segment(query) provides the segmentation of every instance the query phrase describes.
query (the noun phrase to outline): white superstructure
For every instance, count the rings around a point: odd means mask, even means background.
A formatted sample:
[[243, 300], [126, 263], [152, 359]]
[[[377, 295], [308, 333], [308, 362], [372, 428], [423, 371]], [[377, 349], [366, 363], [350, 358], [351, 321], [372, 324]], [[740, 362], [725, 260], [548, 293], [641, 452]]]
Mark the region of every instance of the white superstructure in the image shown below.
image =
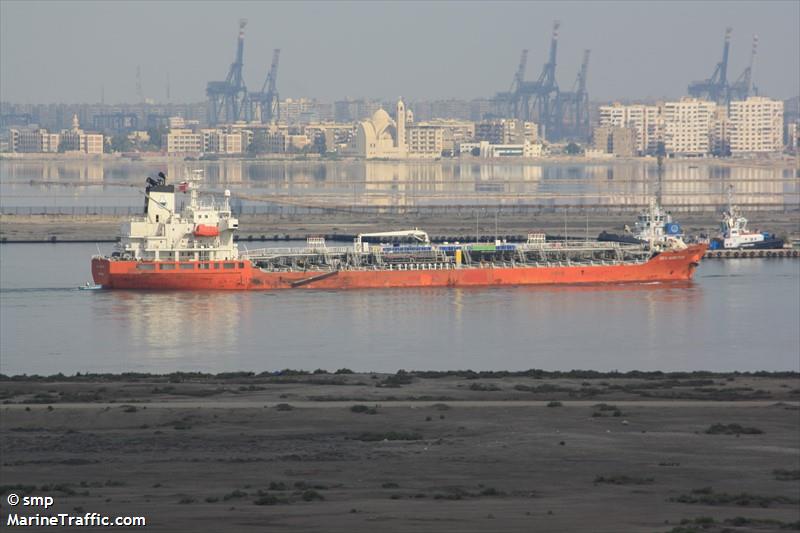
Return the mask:
[[209, 261], [237, 259], [238, 247], [234, 242], [233, 234], [238, 227], [238, 220], [232, 216], [229, 203], [230, 191], [225, 190], [223, 202], [217, 203], [212, 196], [200, 197], [198, 193], [199, 174], [178, 184], [178, 193], [188, 194], [188, 203], [179, 213], [176, 209], [176, 185], [166, 185], [166, 177], [160, 172], [157, 181], [149, 177], [145, 195], [144, 215], [125, 222], [121, 228], [121, 240], [114, 255], [123, 258], [151, 261]]
[[686, 246], [682, 239], [682, 234], [680, 225], [674, 222], [670, 213], [666, 212], [657, 201], [655, 197], [651, 197], [649, 203], [648, 209], [639, 213], [634, 227], [633, 236], [641, 241], [648, 243], [651, 249], [658, 248], [665, 248], [670, 249], [681, 248], [685, 248]]

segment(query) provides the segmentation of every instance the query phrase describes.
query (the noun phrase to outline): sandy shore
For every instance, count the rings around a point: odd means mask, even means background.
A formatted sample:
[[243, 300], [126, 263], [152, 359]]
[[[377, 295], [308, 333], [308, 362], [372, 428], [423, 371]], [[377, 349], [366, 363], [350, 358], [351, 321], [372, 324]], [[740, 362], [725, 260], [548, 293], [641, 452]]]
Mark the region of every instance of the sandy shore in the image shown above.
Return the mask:
[[[56, 503], [48, 512], [99, 512], [109, 515], [141, 515], [148, 518], [148, 531], [436, 531], [459, 532], [482, 531], [672, 531], [682, 520], [708, 517], [715, 523], [702, 531], [773, 531], [800, 520], [797, 501], [800, 496], [800, 377], [796, 375], [645, 375], [641, 376], [516, 374], [288, 374], [284, 375], [162, 376], [134, 375], [47, 379], [16, 378], [0, 380], [2, 473], [5, 494], [26, 489], [7, 487], [18, 484], [35, 486], [30, 493], [53, 495]], [[10, 508], [2, 501], [3, 524]]]
[[[418, 227], [427, 231], [431, 236], [468, 237], [473, 239], [476, 231], [474, 214], [466, 212], [462, 215], [366, 214], [335, 213], [327, 215], [306, 214], [289, 216], [259, 215], [243, 215], [240, 219], [240, 227], [238, 234], [241, 239], [279, 236], [304, 240], [308, 235], [355, 234], [362, 232], [380, 231]], [[98, 215], [0, 215], [0, 239], [15, 240], [49, 240], [54, 237], [61, 241], [74, 240], [112, 240], [118, 237], [120, 224], [127, 218]], [[524, 236], [533, 231], [542, 231], [557, 235], [564, 235], [564, 213], [546, 213], [539, 215], [504, 215], [499, 218], [497, 228], [499, 236]], [[748, 214], [751, 229], [765, 230], [791, 238], [800, 237], [800, 212], [785, 213], [765, 211], [755, 211]], [[595, 214], [589, 216], [588, 236], [593, 239], [602, 231], [623, 232], [625, 225], [634, 226], [635, 213]], [[683, 213], [675, 215], [688, 234], [715, 233], [719, 225], [719, 213]], [[587, 232], [585, 215], [575, 215], [568, 217], [567, 235], [584, 237]], [[493, 238], [495, 234], [494, 216], [490, 213], [479, 220], [480, 236]]]

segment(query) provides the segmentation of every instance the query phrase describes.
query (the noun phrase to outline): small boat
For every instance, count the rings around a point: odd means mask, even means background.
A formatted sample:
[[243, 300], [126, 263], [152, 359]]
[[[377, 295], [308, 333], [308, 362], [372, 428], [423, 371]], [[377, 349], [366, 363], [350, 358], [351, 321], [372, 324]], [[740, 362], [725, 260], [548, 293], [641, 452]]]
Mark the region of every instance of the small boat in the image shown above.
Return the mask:
[[719, 236], [710, 240], [708, 248], [712, 250], [733, 249], [780, 249], [784, 247], [784, 241], [773, 234], [762, 232], [752, 232], [747, 229], [748, 220], [741, 213], [738, 207], [733, 204], [733, 189], [731, 185], [728, 194], [728, 207], [723, 213]]
[[597, 240], [603, 242], [616, 242], [630, 244], [643, 244], [655, 248], [662, 248], [669, 247], [678, 241], [683, 241], [683, 232], [681, 226], [673, 220], [671, 214], [663, 209], [655, 197], [651, 197], [649, 203], [648, 208], [640, 212], [632, 230], [626, 225], [624, 234], [617, 234], [604, 231], [599, 234]]
[[78, 290], [100, 290], [103, 288], [102, 285], [93, 284], [89, 282], [84, 283], [86, 284], [77, 287]]

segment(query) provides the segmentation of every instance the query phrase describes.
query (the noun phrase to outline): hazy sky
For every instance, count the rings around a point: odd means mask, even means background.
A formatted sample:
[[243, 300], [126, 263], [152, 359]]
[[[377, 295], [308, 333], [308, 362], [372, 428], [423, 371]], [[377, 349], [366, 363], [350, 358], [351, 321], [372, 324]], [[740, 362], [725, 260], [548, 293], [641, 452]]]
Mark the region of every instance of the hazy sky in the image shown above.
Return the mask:
[[326, 102], [345, 97], [405, 97], [409, 99], [464, 98], [487, 96], [509, 88], [523, 47], [530, 50], [526, 79], [536, 79], [546, 58], [553, 19], [561, 20], [557, 76], [561, 88], [570, 88], [576, 76], [584, 47], [592, 49], [588, 85], [592, 100], [676, 97], [685, 94], [688, 81], [708, 77], [721, 56], [724, 27], [733, 26], [729, 79], [737, 77], [748, 63], [752, 34], [759, 34], [760, 44], [753, 76], [762, 94], [783, 98], [800, 94], [800, 0], [770, 1], [701, 1], [477, 2], [320, 2], [100, 1], [81, 2], [62, 0], [47, 2], [0, 0], [0, 100], [24, 103], [51, 102], [99, 102], [104, 86], [106, 103], [136, 102], [136, 67], [140, 64], [145, 97], [166, 101], [166, 79], [169, 72], [172, 102], [203, 101], [206, 81], [224, 79], [234, 56], [239, 17], [247, 19], [244, 62], [245, 81], [251, 90], [261, 89], [274, 47], [282, 49], [278, 86], [281, 97], [315, 97]]

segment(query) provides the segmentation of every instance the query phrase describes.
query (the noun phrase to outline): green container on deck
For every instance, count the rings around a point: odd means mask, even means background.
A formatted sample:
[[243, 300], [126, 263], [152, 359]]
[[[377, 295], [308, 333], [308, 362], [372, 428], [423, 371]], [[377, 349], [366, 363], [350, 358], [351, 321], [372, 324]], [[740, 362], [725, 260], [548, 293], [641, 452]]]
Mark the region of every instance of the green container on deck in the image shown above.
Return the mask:
[[475, 245], [470, 245], [469, 249], [473, 251], [493, 252], [496, 251], [496, 245], [492, 244], [473, 244]]

